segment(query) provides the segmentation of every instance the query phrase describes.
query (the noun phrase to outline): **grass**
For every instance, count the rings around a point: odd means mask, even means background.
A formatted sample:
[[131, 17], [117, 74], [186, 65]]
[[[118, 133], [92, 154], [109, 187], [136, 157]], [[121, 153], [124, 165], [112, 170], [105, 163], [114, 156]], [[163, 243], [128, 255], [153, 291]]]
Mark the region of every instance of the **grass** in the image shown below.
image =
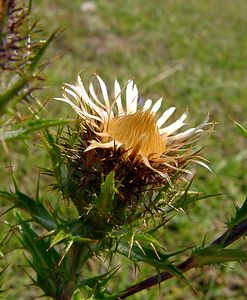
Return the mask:
[[[128, 78], [134, 78], [138, 85], [141, 97], [154, 99], [163, 96], [165, 100], [165, 107], [176, 106], [178, 114], [189, 108], [189, 121], [193, 124], [202, 120], [209, 111], [211, 121], [217, 122], [214, 133], [205, 143], [204, 156], [211, 161], [213, 175], [199, 167], [193, 185], [194, 190], [208, 194], [223, 193], [222, 196], [202, 201], [188, 211], [190, 218], [181, 213], [176, 216], [161, 236], [170, 251], [183, 247], [198, 245], [203, 239], [206, 232], [208, 241], [214, 237], [216, 232], [223, 230], [225, 221], [234, 210], [233, 202], [238, 205], [243, 201], [247, 191], [246, 141], [239, 134], [233, 119], [246, 126], [247, 96], [247, 81], [246, 77], [247, 59], [246, 53], [247, 47], [246, 31], [247, 25], [246, 13], [247, 3], [243, 0], [230, 1], [198, 0], [185, 1], [179, 0], [129, 1], [108, 1], [94, 0], [95, 10], [91, 12], [82, 12], [81, 7], [82, 1], [77, 0], [71, 1], [62, 0], [50, 1], [40, 0], [33, 3], [35, 12], [47, 34], [59, 27], [66, 30], [54, 41], [48, 57], [61, 56], [46, 71], [47, 89], [40, 91], [37, 95], [42, 102], [47, 102], [48, 115], [65, 116], [71, 113], [66, 105], [60, 105], [51, 98], [61, 95], [60, 87], [63, 82], [74, 83], [77, 75], [81, 70], [86, 69], [83, 76], [88, 81], [96, 71], [111, 85], [116, 76], [123, 84]], [[161, 286], [160, 293], [157, 288], [142, 293], [130, 299], [244, 299], [247, 292], [244, 283], [245, 277], [244, 270], [235, 264], [213, 269], [206, 268], [201, 271], [188, 273], [189, 278], [194, 278], [198, 294], [179, 281], [173, 280]], [[24, 146], [9, 143], [11, 159], [3, 155], [3, 166], [7, 166], [10, 161], [15, 167], [17, 176], [26, 190], [33, 192], [33, 173], [38, 174], [37, 166], [42, 167], [47, 166], [48, 162], [43, 150], [35, 145], [28, 151], [23, 152]], [[5, 174], [0, 187], [9, 185], [11, 175], [6, 177], [7, 169], [3, 168], [0, 174]], [[129, 282], [129, 274], [122, 272], [121, 283]], [[22, 299], [23, 290], [17, 291], [14, 299]], [[36, 299], [28, 291], [25, 299]], [[35, 137], [34, 143], [39, 144], [39, 137]], [[144, 269], [142, 276], [150, 272]], [[14, 282], [22, 280], [14, 277]]]

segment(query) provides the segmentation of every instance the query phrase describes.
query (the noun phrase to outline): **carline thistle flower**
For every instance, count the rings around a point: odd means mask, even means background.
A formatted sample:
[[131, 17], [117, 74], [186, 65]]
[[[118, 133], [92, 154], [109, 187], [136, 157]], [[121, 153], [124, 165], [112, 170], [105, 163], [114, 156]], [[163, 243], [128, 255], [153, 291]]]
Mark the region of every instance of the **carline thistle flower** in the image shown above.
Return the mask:
[[[175, 111], [175, 107], [169, 107], [157, 120], [157, 116], [162, 104], [162, 98], [158, 99], [153, 105], [153, 100], [147, 99], [143, 106], [139, 107], [138, 101], [139, 99], [137, 87], [132, 80], [129, 80], [126, 87], [125, 108], [122, 99], [123, 92], [117, 80], [115, 80], [113, 100], [109, 99], [107, 88], [103, 80], [98, 75], [97, 77], [101, 90], [102, 96], [97, 96], [92, 82], [89, 86], [89, 94], [86, 90], [79, 75], [76, 85], [65, 84], [63, 98], [55, 98], [69, 104], [89, 127], [94, 135], [94, 139], [87, 141], [91, 144], [84, 151], [88, 151], [99, 148], [115, 148], [123, 147], [125, 150], [125, 157], [132, 157], [139, 163], [144, 163], [151, 170], [168, 179], [168, 175], [167, 168], [188, 172], [180, 165], [185, 163], [183, 157], [186, 157], [188, 153], [180, 155], [181, 151], [185, 146], [190, 145], [195, 141], [195, 137], [203, 133], [203, 128], [208, 124], [208, 117], [197, 127], [188, 129], [180, 133], [175, 132], [184, 125], [187, 117], [187, 112], [183, 113], [179, 119], [168, 126], [164, 126], [166, 122]], [[197, 163], [207, 166], [203, 162], [198, 160]]]
[[[209, 129], [208, 117], [198, 126], [181, 132], [177, 132], [185, 123], [187, 112], [183, 113], [175, 122], [165, 125], [175, 111], [175, 107], [171, 107], [160, 114], [162, 103], [162, 97], [154, 102], [148, 99], [141, 104], [136, 84], [130, 79], [122, 90], [116, 79], [115, 81], [113, 95], [110, 95], [104, 82], [100, 77], [96, 75], [97, 86], [91, 82], [87, 91], [79, 75], [75, 85], [66, 84], [63, 88], [63, 97], [55, 99], [68, 103], [78, 115], [81, 121], [78, 133], [80, 141], [76, 148], [67, 149], [67, 157], [71, 160], [69, 164], [73, 174], [76, 186], [70, 187], [73, 200], [77, 205], [86, 206], [82, 202], [92, 202], [92, 195], [100, 191], [102, 182], [101, 175], [106, 176], [113, 171], [118, 187], [118, 191], [115, 195], [115, 208], [112, 208], [112, 216], [121, 207], [130, 208], [130, 214], [138, 207], [137, 203], [143, 202], [142, 197], [148, 191], [157, 192], [165, 184], [172, 185], [172, 179], [177, 172], [181, 174], [190, 172], [186, 167], [191, 161], [207, 167], [203, 160], [193, 148], [194, 143]], [[81, 210], [81, 214], [85, 216], [88, 212]], [[184, 178], [179, 175], [179, 179]]]

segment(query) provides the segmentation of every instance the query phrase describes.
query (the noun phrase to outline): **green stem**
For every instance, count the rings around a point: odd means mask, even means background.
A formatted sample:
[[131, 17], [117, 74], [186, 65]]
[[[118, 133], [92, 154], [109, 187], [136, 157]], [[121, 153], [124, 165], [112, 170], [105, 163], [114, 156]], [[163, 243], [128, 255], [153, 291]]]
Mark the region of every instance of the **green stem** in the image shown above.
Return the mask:
[[78, 279], [84, 265], [93, 254], [92, 250], [89, 248], [87, 243], [81, 243], [77, 242], [79, 243], [74, 243], [71, 248], [68, 255], [68, 259], [66, 271], [67, 271], [67, 278], [69, 278], [69, 280], [62, 289], [59, 290], [56, 297], [56, 300], [70, 300], [76, 288], [78, 283]]

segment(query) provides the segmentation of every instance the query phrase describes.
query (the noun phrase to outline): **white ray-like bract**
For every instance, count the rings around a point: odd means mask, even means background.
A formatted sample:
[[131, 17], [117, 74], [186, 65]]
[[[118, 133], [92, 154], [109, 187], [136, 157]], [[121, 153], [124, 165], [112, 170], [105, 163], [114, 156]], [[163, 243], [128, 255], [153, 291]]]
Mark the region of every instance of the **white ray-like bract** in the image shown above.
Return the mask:
[[[148, 98], [141, 107], [138, 103], [139, 98], [137, 87], [132, 80], [128, 81], [126, 85], [122, 90], [117, 80], [115, 80], [113, 96], [109, 95], [108, 90], [103, 80], [97, 75], [98, 86], [97, 90], [91, 82], [87, 92], [79, 75], [76, 85], [72, 85], [66, 84], [63, 89], [63, 98], [55, 98], [58, 100], [68, 103], [81, 118], [85, 122], [86, 122], [95, 134], [96, 138], [90, 141], [90, 144], [85, 151], [100, 148], [124, 147], [127, 156], [134, 155], [139, 162], [144, 164], [150, 169], [165, 177], [169, 176], [164, 172], [160, 171], [163, 164], [165, 170], [170, 167], [181, 170], [178, 161], [181, 160], [181, 152], [186, 145], [190, 145], [195, 138], [205, 132], [205, 128], [208, 124], [208, 117], [199, 125], [181, 132], [176, 132], [186, 124], [187, 112], [183, 113], [175, 122], [166, 125], [167, 121], [175, 111], [175, 107], [170, 107], [162, 113], [162, 97], [155, 102]], [[205, 165], [201, 161], [200, 165]], [[183, 169], [186, 173], [188, 171]]]

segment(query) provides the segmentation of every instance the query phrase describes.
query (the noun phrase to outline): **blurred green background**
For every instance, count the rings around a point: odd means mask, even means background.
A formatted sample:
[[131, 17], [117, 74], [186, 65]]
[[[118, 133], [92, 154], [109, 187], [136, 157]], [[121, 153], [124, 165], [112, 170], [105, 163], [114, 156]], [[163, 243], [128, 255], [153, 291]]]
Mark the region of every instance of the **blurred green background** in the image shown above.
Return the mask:
[[[156, 99], [161, 96], [165, 99], [164, 107], [177, 106], [177, 117], [188, 108], [189, 114], [188, 121], [190, 126], [201, 122], [209, 111], [211, 121], [216, 122], [215, 131], [204, 144], [203, 156], [211, 161], [212, 174], [199, 166], [191, 189], [208, 194], [224, 193], [219, 196], [199, 202], [188, 210], [188, 215], [178, 212], [160, 238], [165, 243], [167, 250], [172, 251], [201, 244], [206, 234], [208, 243], [224, 229], [224, 223], [234, 211], [234, 206], [242, 203], [246, 194], [247, 170], [246, 157], [247, 145], [234, 124], [233, 119], [246, 126], [247, 98], [247, 20], [246, 16], [247, 4], [245, 0], [227, 0], [223, 1], [209, 0], [154, 0], [96, 1], [40, 0], [33, 2], [34, 13], [44, 31], [44, 38], [58, 28], [65, 29], [51, 45], [47, 58], [60, 57], [45, 70], [46, 88], [35, 93], [39, 100], [46, 105], [47, 112], [42, 115], [61, 117], [73, 115], [69, 106], [52, 99], [61, 95], [61, 85], [65, 82], [74, 84], [77, 74], [84, 69], [83, 77], [87, 83], [95, 72], [99, 74], [109, 86], [113, 86], [113, 81], [116, 77], [124, 85], [128, 79], [134, 79], [142, 97]], [[237, 264], [229, 264], [221, 267], [209, 268], [188, 273], [187, 277], [195, 282], [194, 286], [198, 293], [180, 281], [173, 279], [161, 285], [160, 289], [156, 287], [131, 297], [128, 299], [247, 299], [246, 274], [243, 267]], [[35, 137], [30, 143], [30, 150], [16, 143], [8, 143], [10, 156], [3, 154], [2, 187], [10, 186], [11, 175], [9, 163], [14, 167], [15, 174], [22, 184], [23, 189], [32, 193], [35, 187], [33, 178], [37, 177], [41, 167], [49, 167], [49, 162], [44, 150], [40, 145], [39, 138]], [[25, 274], [22, 279], [14, 275], [9, 299], [36, 299], [41, 293], [35, 289], [26, 290], [20, 283], [26, 284], [30, 282]], [[119, 289], [123, 289], [135, 280], [135, 275], [123, 268], [119, 275], [122, 280], [115, 282]], [[156, 270], [147, 270], [143, 268], [141, 276], [153, 275]], [[43, 181], [44, 190], [48, 190], [49, 178]], [[18, 255], [14, 255], [15, 265], [18, 264]], [[17, 267], [16, 275], [23, 274], [21, 270]]]

